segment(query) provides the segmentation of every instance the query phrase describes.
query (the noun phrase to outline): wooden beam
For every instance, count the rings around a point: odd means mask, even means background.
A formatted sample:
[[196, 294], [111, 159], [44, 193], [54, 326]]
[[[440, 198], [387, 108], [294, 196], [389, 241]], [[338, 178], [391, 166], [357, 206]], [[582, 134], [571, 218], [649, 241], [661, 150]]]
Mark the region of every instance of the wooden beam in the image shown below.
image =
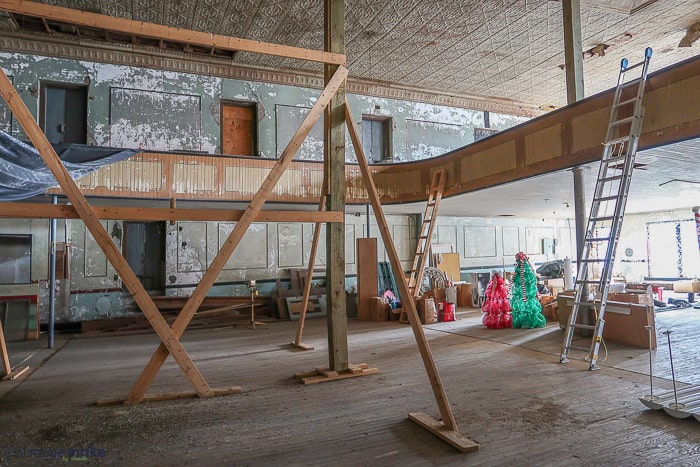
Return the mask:
[[[222, 246], [209, 267], [175, 321], [172, 328], [175, 336], [181, 336], [218, 276], [250, 225], [257, 216], [272, 191], [303, 142], [321, 115], [333, 96], [343, 84], [347, 76], [347, 68], [339, 67], [338, 71], [323, 91], [314, 105], [261, 185], [259, 190], [253, 198], [238, 222]], [[124, 402], [128, 404], [141, 401], [147, 389], [153, 381], [159, 370], [167, 358], [170, 349], [161, 343], [146, 366]]]
[[[345, 279], [346, 272], [345, 261], [345, 221], [338, 223], [328, 223], [326, 228], [327, 246], [326, 262], [327, 266], [326, 272], [328, 345], [329, 367], [336, 371], [345, 371], [349, 365]], [[330, 211], [345, 211], [346, 182], [345, 177], [345, 89], [341, 88], [331, 101], [324, 116], [324, 173], [328, 197], [327, 206]], [[344, 0], [324, 0], [324, 49], [329, 52], [344, 53], [345, 28], [344, 21]], [[324, 69], [324, 79], [327, 83], [336, 72], [337, 65], [327, 64]]]
[[[188, 221], [237, 222], [242, 216], [245, 210], [172, 208], [98, 206], [91, 206], [99, 220], [113, 220], [174, 221]], [[0, 202], [0, 218], [47, 219], [76, 219], [80, 218], [73, 205], [55, 205], [39, 203]], [[342, 222], [344, 218], [344, 212], [290, 211], [260, 211], [255, 218], [255, 222]]]
[[[313, 237], [310, 255], [302, 301], [301, 311], [295, 339], [291, 344], [295, 347], [304, 350], [314, 350], [313, 346], [306, 345], [302, 343], [302, 337], [303, 331], [310, 293], [313, 273], [320, 235], [321, 222], [316, 222]], [[319, 213], [324, 212], [326, 204], [326, 186], [324, 181], [321, 191], [321, 194], [318, 209]], [[334, 222], [343, 222], [343, 219]]]
[[2, 366], [3, 374], [0, 374], [0, 378], [11, 374], [11, 368], [9, 360], [9, 357], [6, 345], [2, 324], [0, 321], [0, 357], [2, 360]]
[[582, 44], [580, 9], [580, 0], [562, 0], [563, 16], [565, 60], [567, 95], [567, 103], [571, 104], [584, 98], [584, 84], [583, 67]]
[[[168, 400], [174, 400], [197, 397], [198, 393], [191, 391], [186, 391], [184, 392], [177, 392], [151, 395], [145, 396], [143, 402], [163, 401]], [[240, 394], [243, 389], [239, 386], [231, 386], [233, 387], [217, 388], [213, 388], [213, 396], [220, 396], [234, 394]], [[116, 398], [107, 398], [96, 401], [96, 405], [100, 407], [118, 405], [124, 404], [124, 398], [114, 397]]]
[[188, 30], [109, 16], [95, 13], [22, 0], [0, 0], [0, 8], [9, 12], [64, 22], [74, 25], [79, 25], [139, 36], [171, 41], [231, 51], [243, 51], [339, 65], [346, 65], [345, 55], [257, 41], [237, 38], [203, 32]]
[[367, 162], [357, 130], [348, 105], [345, 105], [346, 122], [362, 175], [378, 225], [399, 291], [402, 302], [403, 309], [407, 311], [414, 336], [428, 376], [440, 413], [443, 422], [447, 430], [458, 431], [455, 421], [426, 337], [418, 316], [417, 310], [397, 253], [391, 235]]
[[4, 72], [0, 68], [0, 92], [20, 124], [63, 190], [90, 232], [116, 271], [164, 345], [171, 353], [185, 375], [200, 396], [212, 396], [211, 389], [161, 314], [100, 221], [95, 215], [90, 205], [64, 166], [53, 148]]

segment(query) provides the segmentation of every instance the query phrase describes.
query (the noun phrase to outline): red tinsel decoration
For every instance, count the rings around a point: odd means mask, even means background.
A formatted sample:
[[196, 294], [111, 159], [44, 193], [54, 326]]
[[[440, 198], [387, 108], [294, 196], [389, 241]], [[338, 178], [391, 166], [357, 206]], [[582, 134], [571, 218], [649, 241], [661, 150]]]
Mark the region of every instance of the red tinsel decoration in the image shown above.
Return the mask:
[[511, 307], [508, 298], [508, 290], [503, 279], [498, 273], [494, 273], [485, 291], [485, 300], [481, 310], [485, 313], [481, 321], [486, 327], [494, 329], [512, 327]]

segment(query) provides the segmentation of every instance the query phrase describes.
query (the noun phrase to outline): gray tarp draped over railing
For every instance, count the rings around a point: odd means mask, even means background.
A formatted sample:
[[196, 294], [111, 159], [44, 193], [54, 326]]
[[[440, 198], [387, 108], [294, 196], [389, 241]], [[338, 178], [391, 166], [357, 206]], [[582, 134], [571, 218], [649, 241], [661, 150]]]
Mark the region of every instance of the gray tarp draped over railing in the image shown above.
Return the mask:
[[[29, 198], [43, 193], [47, 190], [58, 185], [55, 178], [36, 149], [0, 130], [0, 201], [14, 201]], [[53, 146], [72, 178], [76, 180], [105, 165], [127, 159], [138, 152], [133, 150], [82, 145], [78, 144], [55, 144]]]

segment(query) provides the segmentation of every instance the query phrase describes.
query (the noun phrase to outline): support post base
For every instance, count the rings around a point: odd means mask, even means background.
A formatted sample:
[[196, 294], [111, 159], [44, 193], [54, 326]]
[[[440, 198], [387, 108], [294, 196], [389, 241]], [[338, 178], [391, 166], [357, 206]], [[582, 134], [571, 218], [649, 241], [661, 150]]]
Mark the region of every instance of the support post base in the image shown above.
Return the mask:
[[28, 371], [30, 367], [28, 366], [18, 370], [12, 371], [8, 374], [4, 375], [0, 380], [3, 381], [13, 381], [20, 377], [23, 374]]
[[294, 375], [295, 378], [300, 379], [303, 384], [311, 384], [349, 378], [369, 375], [378, 373], [381, 371], [376, 368], [370, 368], [368, 364], [362, 363], [363, 364], [350, 365], [346, 370], [338, 371], [325, 368], [320, 368], [307, 372], [298, 373]]
[[305, 344], [302, 342], [298, 343], [294, 342], [290, 342], [291, 346], [296, 349], [304, 350], [305, 351], [310, 350], [314, 350], [314, 347], [310, 345]]
[[421, 412], [409, 413], [408, 418], [433, 434], [462, 452], [473, 452], [479, 450], [479, 444], [471, 440], [457, 431], [451, 430], [445, 427], [443, 423]]

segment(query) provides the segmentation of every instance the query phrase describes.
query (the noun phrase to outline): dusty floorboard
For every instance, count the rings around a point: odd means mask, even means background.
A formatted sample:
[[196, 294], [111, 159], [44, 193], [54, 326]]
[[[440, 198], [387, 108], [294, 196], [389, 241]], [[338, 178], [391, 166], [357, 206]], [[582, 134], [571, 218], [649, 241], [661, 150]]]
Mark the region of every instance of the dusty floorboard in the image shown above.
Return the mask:
[[[23, 449], [67, 450], [93, 447], [91, 461], [125, 465], [482, 465], [700, 465], [700, 422], [676, 419], [644, 408], [636, 399], [648, 392], [648, 351], [609, 343], [610, 354], [601, 371], [590, 373], [579, 355], [568, 365], [557, 364], [562, 335], [556, 324], [541, 330], [489, 330], [481, 326], [479, 312], [461, 312], [456, 322], [427, 325], [425, 329], [461, 432], [481, 444], [478, 452], [462, 454], [406, 419], [409, 412], [423, 412], [435, 416], [437, 409], [409, 327], [395, 322], [349, 322], [351, 362], [364, 362], [381, 370], [379, 374], [315, 385], [298, 384], [292, 374], [328, 365], [325, 320], [308, 320], [303, 341], [317, 349], [305, 352], [288, 350], [297, 323], [277, 322], [256, 331], [240, 327], [186, 332], [183, 342], [211, 386], [242, 386], [243, 394], [215, 398], [158, 402], [136, 406], [94, 407], [100, 398], [125, 396], [158, 343], [154, 334], [67, 340], [58, 352], [39, 351], [35, 371], [23, 383], [0, 383], [0, 464], [37, 464], [37, 458], [21, 457]], [[687, 383], [700, 381], [693, 354], [700, 331], [697, 310], [658, 313], [657, 325], [671, 327], [677, 379]], [[169, 358], [151, 392], [171, 392], [191, 389], [175, 363]], [[663, 340], [654, 355], [658, 387], [670, 388], [667, 347]], [[33, 352], [25, 342], [10, 345], [13, 362]]]

